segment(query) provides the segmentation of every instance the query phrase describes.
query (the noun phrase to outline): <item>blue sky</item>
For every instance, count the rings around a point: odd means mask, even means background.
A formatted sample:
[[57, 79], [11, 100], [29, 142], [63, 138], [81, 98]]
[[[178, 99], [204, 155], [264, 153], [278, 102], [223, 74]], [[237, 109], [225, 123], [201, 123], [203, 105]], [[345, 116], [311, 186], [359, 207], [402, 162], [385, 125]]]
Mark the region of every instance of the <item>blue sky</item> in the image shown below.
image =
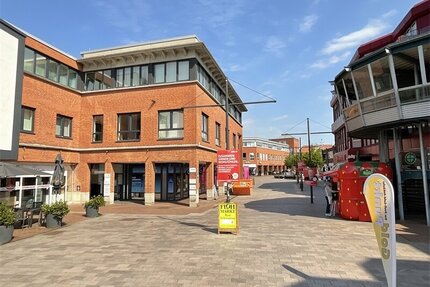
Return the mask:
[[[205, 43], [241, 97], [244, 102], [266, 100], [259, 92], [277, 99], [277, 104], [248, 105], [248, 112], [243, 113], [244, 137], [276, 138], [285, 133], [307, 132], [306, 118], [310, 118], [310, 132], [330, 131], [332, 120], [332, 110], [329, 103], [331, 98], [331, 87], [329, 83], [349, 62], [359, 45], [393, 31], [412, 6], [419, 2], [415, 0], [213, 0], [121, 0], [100, 0], [48, 1], [0, 0], [0, 17], [57, 48], [77, 58], [85, 51], [187, 35], [195, 35]], [[333, 134], [319, 135], [311, 135], [311, 144], [334, 143]], [[301, 136], [303, 143], [307, 143], [307, 136]]]

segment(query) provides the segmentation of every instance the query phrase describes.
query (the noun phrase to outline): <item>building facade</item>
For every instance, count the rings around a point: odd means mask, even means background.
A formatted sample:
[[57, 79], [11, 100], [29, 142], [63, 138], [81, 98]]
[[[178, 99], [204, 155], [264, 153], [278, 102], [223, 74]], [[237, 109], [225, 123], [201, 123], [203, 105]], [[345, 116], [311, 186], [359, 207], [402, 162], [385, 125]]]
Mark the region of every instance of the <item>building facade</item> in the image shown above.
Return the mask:
[[396, 208], [401, 219], [417, 216], [425, 219], [430, 225], [429, 193], [428, 189], [430, 176], [430, 21], [430, 1], [426, 0], [414, 5], [393, 32], [360, 46], [349, 64], [337, 75], [332, 83], [334, 88], [331, 104], [334, 118], [332, 130], [335, 136], [335, 149], [334, 160], [338, 162], [345, 161], [350, 154], [361, 160], [378, 160], [382, 162], [390, 163], [395, 173]]
[[[59, 198], [72, 202], [81, 202], [100, 194], [111, 200], [139, 200], [147, 205], [159, 201], [173, 201], [189, 198], [190, 207], [198, 204], [200, 195], [212, 197], [212, 188], [216, 180], [216, 156], [219, 149], [242, 149], [242, 114], [246, 108], [205, 45], [195, 36], [190, 36], [93, 51], [83, 52], [78, 60], [67, 54], [6, 22], [1, 20], [0, 25], [2, 52], [2, 60], [7, 61], [14, 72], [9, 78], [2, 77], [2, 86], [10, 88], [1, 91], [1, 100], [8, 104], [2, 114], [2, 133], [8, 138], [3, 137], [0, 147], [0, 160], [25, 164], [52, 173], [56, 155], [60, 153], [64, 160], [67, 181]], [[41, 197], [46, 199], [47, 191], [43, 189]], [[18, 197], [23, 200], [20, 189]]]
[[252, 137], [247, 137], [243, 139], [242, 158], [243, 166], [249, 168], [250, 174], [255, 175], [266, 175], [271, 174], [274, 172], [282, 172], [286, 170], [285, 159], [289, 155], [290, 151], [289, 146], [286, 144], [264, 139]]

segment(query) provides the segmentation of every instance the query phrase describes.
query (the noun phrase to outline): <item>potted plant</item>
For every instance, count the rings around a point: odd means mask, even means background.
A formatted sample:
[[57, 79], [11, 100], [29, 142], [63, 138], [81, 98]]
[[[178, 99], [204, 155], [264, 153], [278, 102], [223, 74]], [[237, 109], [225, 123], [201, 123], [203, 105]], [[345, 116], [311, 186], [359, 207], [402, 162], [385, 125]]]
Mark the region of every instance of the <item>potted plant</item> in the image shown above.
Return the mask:
[[16, 215], [12, 207], [7, 206], [4, 202], [0, 202], [0, 245], [1, 245], [8, 242], [12, 239], [13, 236], [14, 224], [16, 221]]
[[48, 228], [52, 228], [61, 227], [62, 223], [62, 219], [68, 214], [70, 210], [67, 204], [67, 202], [60, 201], [52, 204], [51, 205], [47, 204], [43, 204], [41, 207], [41, 212], [46, 215], [45, 216], [45, 220], [46, 226]]
[[99, 195], [92, 198], [84, 204], [86, 212], [86, 216], [89, 217], [95, 217], [99, 216], [99, 207], [104, 206], [105, 206], [105, 202], [106, 204], [104, 197], [101, 195]]

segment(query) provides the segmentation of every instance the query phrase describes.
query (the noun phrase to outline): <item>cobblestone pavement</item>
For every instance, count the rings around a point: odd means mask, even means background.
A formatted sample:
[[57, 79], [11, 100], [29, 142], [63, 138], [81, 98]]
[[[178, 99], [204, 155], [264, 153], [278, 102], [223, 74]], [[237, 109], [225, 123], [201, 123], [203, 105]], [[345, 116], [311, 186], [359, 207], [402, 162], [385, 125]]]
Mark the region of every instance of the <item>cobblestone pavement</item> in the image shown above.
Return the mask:
[[[294, 181], [259, 176], [252, 196], [237, 197], [232, 200], [239, 205], [240, 230], [238, 235], [217, 233], [217, 209], [213, 208], [199, 214], [175, 215], [121, 214], [107, 213], [100, 217], [86, 220], [54, 230], [0, 246], [0, 286], [206, 286], [386, 286], [385, 276], [371, 224], [324, 217], [324, 201], [322, 188], [316, 187], [314, 204], [310, 204], [308, 186], [303, 193]], [[422, 224], [405, 223], [397, 226], [397, 286], [429, 286], [430, 272], [429, 228]]]

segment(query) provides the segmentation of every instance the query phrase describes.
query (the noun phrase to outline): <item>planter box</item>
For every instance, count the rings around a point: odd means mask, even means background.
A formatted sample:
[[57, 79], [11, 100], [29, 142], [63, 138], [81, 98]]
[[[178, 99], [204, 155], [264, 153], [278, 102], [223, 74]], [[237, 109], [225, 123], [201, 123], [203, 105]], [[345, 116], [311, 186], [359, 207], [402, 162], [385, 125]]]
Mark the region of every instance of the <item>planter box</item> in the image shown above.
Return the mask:
[[86, 208], [86, 217], [92, 218], [97, 217], [99, 216], [98, 209], [99, 208], [94, 208], [89, 206], [87, 207]]
[[13, 225], [11, 226], [5, 226], [1, 225], [0, 228], [0, 245], [4, 244], [12, 240], [14, 227]]
[[57, 228], [62, 226], [62, 219], [61, 219], [57, 217], [52, 214], [47, 214], [45, 219], [46, 221], [46, 227], [49, 228]]

